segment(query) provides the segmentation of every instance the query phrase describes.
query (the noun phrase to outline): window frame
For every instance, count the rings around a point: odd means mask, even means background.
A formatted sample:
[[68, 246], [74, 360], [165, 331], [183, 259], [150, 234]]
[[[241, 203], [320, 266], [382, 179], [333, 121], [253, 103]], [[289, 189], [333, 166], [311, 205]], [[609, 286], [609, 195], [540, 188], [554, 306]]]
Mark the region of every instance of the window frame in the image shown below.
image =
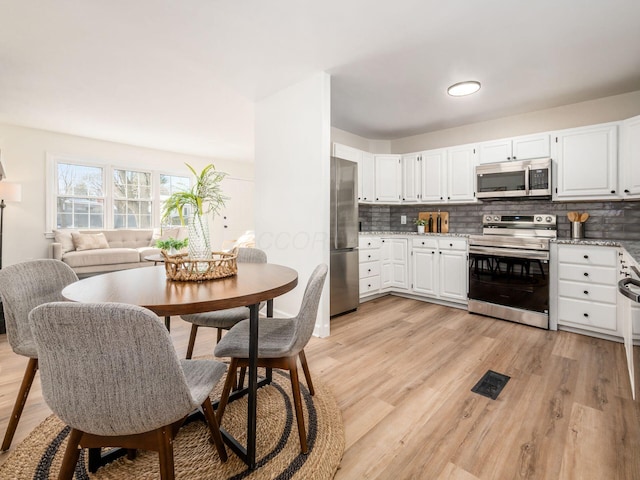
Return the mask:
[[[151, 228], [161, 228], [161, 222], [160, 175], [174, 176], [188, 178], [190, 189], [193, 185], [193, 179], [186, 168], [182, 171], [163, 169], [159, 170], [140, 165], [131, 164], [124, 166], [119, 162], [111, 162], [94, 158], [73, 156], [64, 154], [46, 153], [46, 205], [45, 238], [54, 238], [53, 230], [63, 230], [57, 228], [58, 171], [57, 167], [59, 163], [102, 168], [103, 174], [103, 186], [104, 212], [103, 227], [98, 229], [83, 228], [82, 230], [105, 230], [114, 229], [114, 170], [120, 170], [147, 173], [151, 174], [151, 187], [152, 217]], [[147, 230], [146, 227], [139, 230]]]

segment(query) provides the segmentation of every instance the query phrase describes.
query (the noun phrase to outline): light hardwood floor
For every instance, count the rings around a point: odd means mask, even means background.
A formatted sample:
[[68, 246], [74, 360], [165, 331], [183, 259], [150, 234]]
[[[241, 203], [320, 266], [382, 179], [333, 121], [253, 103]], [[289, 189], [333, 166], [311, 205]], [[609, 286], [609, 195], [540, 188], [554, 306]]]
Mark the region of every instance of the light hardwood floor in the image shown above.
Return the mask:
[[[640, 401], [632, 401], [622, 345], [566, 332], [551, 332], [470, 314], [461, 310], [390, 296], [362, 304], [358, 312], [332, 319], [330, 339], [313, 339], [306, 350], [312, 374], [330, 385], [341, 408], [345, 426], [346, 450], [336, 478], [347, 480], [364, 478], [397, 479], [640, 479]], [[0, 339], [0, 435], [4, 433], [26, 361], [12, 353], [3, 335]], [[40, 395], [39, 381], [37, 377], [13, 444], [17, 443], [50, 413]], [[512, 377], [496, 401], [469, 391], [489, 368]], [[176, 317], [172, 319], [172, 337], [179, 355], [185, 354], [190, 326]], [[200, 329], [194, 355], [210, 354], [216, 336], [213, 329]], [[636, 361], [636, 371], [640, 371], [640, 361]]]

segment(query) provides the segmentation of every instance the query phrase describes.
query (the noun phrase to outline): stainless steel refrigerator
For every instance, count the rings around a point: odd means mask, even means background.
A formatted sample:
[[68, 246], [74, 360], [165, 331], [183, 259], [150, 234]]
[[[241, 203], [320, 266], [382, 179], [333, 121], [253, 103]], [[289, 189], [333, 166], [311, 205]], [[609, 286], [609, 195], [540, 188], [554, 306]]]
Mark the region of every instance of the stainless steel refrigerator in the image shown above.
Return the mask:
[[331, 200], [330, 259], [330, 315], [334, 316], [357, 309], [359, 302], [359, 269], [358, 246], [358, 207], [357, 194], [358, 176], [357, 163], [333, 157], [331, 157]]

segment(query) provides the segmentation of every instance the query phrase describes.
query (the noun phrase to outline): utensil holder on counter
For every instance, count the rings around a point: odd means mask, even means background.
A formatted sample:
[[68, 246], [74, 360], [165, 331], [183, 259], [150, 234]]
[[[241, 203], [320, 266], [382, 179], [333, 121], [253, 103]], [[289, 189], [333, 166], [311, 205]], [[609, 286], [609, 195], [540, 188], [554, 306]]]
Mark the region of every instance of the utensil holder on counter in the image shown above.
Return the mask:
[[571, 230], [571, 239], [583, 239], [584, 237], [584, 223], [575, 221], [574, 222], [570, 222]]

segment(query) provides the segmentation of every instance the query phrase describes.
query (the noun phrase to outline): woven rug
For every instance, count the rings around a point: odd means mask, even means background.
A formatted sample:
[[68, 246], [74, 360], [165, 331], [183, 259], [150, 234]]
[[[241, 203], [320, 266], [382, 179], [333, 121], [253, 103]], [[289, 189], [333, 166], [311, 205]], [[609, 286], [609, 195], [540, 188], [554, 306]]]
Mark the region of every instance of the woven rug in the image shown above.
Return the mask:
[[[258, 397], [257, 448], [257, 469], [252, 471], [227, 447], [229, 458], [226, 463], [221, 463], [213, 446], [209, 443], [207, 427], [203, 421], [195, 421], [182, 427], [174, 441], [174, 458], [177, 479], [333, 479], [344, 450], [344, 432], [341, 414], [331, 393], [318, 379], [314, 378], [315, 396], [311, 396], [305, 385], [301, 384], [309, 450], [307, 455], [301, 455], [289, 378], [286, 373], [274, 369], [272, 384], [259, 389]], [[66, 446], [69, 429], [52, 414], [20, 444], [0, 468], [0, 479], [20, 479], [39, 480], [57, 477]], [[139, 450], [136, 458], [130, 461], [123, 457], [101, 468], [94, 475], [88, 472], [86, 450], [82, 453], [73, 479], [160, 479], [157, 453]], [[222, 422], [223, 426], [244, 445], [246, 438], [247, 396], [227, 406]], [[223, 379], [211, 398], [219, 398]]]

